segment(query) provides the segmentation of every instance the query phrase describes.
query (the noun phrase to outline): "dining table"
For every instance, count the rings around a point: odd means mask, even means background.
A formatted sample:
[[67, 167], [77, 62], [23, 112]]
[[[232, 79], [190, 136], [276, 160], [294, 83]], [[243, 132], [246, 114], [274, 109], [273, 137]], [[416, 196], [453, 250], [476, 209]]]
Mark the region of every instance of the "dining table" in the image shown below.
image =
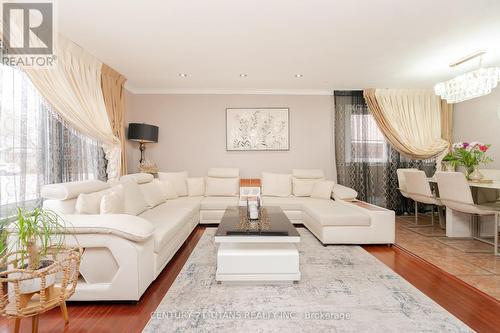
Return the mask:
[[[446, 208], [446, 236], [452, 238], [469, 238], [474, 234], [471, 223], [471, 215]], [[471, 190], [474, 202], [478, 203], [477, 199], [480, 191], [485, 190], [497, 190], [500, 197], [500, 170], [487, 170], [490, 172], [486, 172], [487, 177], [480, 181], [468, 181], [468, 184]], [[484, 216], [481, 224], [480, 225], [479, 235], [482, 237], [492, 237], [494, 234], [494, 216]], [[438, 194], [437, 182], [435, 177], [426, 178], [432, 186], [436, 186]]]

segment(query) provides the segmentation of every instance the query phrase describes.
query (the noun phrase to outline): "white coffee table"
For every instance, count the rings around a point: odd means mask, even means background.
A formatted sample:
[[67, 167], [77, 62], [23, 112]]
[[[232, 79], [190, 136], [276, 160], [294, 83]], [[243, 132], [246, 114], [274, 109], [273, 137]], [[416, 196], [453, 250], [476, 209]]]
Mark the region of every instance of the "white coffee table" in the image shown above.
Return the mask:
[[220, 282], [225, 281], [291, 281], [296, 282], [300, 281], [299, 254], [296, 244], [300, 242], [300, 235], [290, 221], [279, 207], [261, 207], [261, 219], [257, 222], [250, 222], [246, 217], [246, 207], [228, 207], [217, 230], [214, 243], [218, 243], [216, 280]]

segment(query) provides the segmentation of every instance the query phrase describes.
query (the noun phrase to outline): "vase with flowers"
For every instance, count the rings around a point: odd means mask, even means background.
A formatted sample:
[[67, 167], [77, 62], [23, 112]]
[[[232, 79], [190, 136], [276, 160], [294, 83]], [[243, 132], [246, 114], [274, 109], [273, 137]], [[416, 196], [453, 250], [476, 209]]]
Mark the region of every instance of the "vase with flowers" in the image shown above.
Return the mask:
[[460, 165], [465, 168], [467, 179], [473, 181], [478, 181], [482, 179], [483, 175], [479, 171], [477, 167], [481, 164], [485, 164], [494, 161], [489, 157], [485, 155], [491, 145], [489, 144], [484, 144], [480, 142], [457, 142], [452, 145], [451, 152], [447, 154], [443, 160], [455, 167]]

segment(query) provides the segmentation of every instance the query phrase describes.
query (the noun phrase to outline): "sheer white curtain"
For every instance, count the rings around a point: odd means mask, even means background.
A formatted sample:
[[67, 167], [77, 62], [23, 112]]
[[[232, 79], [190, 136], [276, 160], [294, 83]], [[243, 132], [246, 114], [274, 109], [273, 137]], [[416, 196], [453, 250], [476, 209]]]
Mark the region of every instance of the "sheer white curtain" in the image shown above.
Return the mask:
[[17, 206], [31, 208], [40, 204], [40, 187], [44, 184], [57, 182], [90, 179], [105, 179], [105, 166], [104, 153], [98, 143], [78, 133], [58, 118], [51, 107], [38, 92], [24, 73], [17, 69], [0, 65], [0, 218], [12, 216]]
[[80, 47], [59, 34], [56, 48], [57, 64], [54, 68], [45, 69], [25, 67], [24, 70], [34, 85], [67, 123], [80, 132], [102, 143], [108, 161], [107, 170], [108, 179], [114, 179], [119, 176], [121, 152], [120, 141], [113, 133], [108, 117], [101, 87], [101, 75], [102, 63]]

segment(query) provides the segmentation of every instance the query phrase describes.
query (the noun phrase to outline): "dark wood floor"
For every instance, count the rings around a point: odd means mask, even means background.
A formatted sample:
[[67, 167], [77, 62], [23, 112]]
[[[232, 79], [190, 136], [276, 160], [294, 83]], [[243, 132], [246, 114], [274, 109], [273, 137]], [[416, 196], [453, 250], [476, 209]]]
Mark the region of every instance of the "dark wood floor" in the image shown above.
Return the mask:
[[[206, 227], [198, 226], [154, 283], [147, 290], [139, 302], [135, 303], [124, 303], [72, 302], [67, 304], [71, 323], [64, 326], [59, 310], [55, 309], [41, 316], [39, 325], [39, 332], [97, 332], [101, 333], [114, 332], [141, 332], [148, 321], [151, 314], [161, 301], [192, 252]], [[472, 328], [479, 332], [500, 332], [500, 303], [432, 265], [397, 247], [379, 246], [364, 246], [366, 250]], [[13, 332], [13, 321], [0, 319], [0, 332]], [[31, 319], [24, 319], [21, 325], [21, 332], [31, 332]]]

